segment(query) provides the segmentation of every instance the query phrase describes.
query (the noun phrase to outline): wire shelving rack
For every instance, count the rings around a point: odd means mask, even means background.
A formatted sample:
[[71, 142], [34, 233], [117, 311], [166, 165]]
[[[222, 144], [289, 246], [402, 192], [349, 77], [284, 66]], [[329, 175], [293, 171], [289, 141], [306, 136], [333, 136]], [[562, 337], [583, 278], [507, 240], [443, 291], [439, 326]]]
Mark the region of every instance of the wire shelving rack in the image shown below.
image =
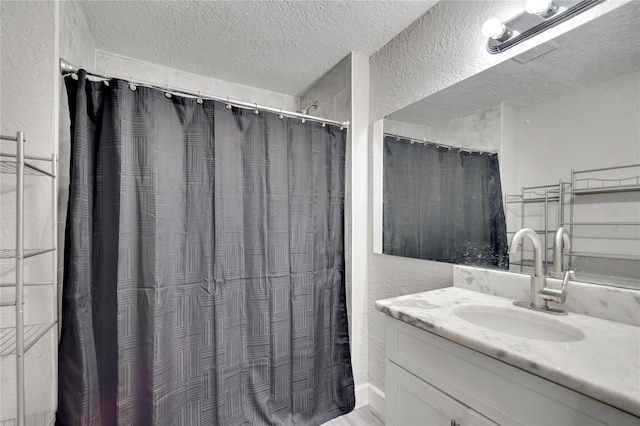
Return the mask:
[[[14, 424], [24, 426], [26, 417], [25, 408], [25, 354], [30, 349], [51, 330], [57, 335], [57, 259], [56, 255], [57, 247], [57, 158], [55, 153], [48, 157], [29, 156], [24, 153], [26, 140], [23, 132], [18, 131], [15, 136], [0, 135], [0, 140], [15, 142], [15, 153], [0, 152], [0, 173], [16, 175], [15, 195], [16, 213], [15, 219], [16, 229], [15, 248], [0, 250], [0, 259], [15, 259], [15, 282], [2, 282], [0, 286], [4, 288], [11, 287], [15, 288], [15, 299], [0, 301], [0, 307], [10, 307], [15, 309], [15, 327], [0, 327], [0, 357], [14, 356], [16, 361], [16, 417]], [[32, 178], [48, 178], [51, 182], [52, 237], [50, 246], [41, 248], [24, 248], [25, 210], [24, 204], [25, 194], [25, 176]], [[28, 286], [52, 286], [53, 319], [45, 323], [25, 324], [24, 306], [25, 302], [24, 288]], [[51, 281], [26, 282], [24, 278], [25, 260], [50, 252], [54, 253], [52, 260]], [[50, 163], [49, 171], [38, 165], [42, 163]]]

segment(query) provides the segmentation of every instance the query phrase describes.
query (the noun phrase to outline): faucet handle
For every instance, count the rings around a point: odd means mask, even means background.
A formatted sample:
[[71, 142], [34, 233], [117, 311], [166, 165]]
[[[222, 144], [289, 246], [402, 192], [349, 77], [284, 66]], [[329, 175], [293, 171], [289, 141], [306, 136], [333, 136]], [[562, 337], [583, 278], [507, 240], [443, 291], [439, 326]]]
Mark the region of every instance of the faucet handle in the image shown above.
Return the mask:
[[563, 291], [564, 292], [568, 281], [570, 280], [568, 279], [575, 280], [575, 271], [573, 270], [567, 270], [569, 271], [565, 271], [563, 278], [561, 289], [561, 291]]
[[554, 289], [546, 287], [541, 290], [539, 294], [544, 300], [551, 301], [561, 304], [565, 303], [566, 299], [566, 286], [569, 279], [575, 279], [574, 270], [569, 270], [564, 273], [561, 289]]

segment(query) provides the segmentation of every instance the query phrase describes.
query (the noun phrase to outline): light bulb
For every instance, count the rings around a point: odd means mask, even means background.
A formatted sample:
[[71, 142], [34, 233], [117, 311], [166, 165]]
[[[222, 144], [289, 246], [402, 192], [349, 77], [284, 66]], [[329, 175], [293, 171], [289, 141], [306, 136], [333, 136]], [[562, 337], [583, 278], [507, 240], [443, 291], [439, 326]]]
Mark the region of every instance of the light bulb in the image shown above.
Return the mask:
[[482, 29], [482, 34], [486, 37], [494, 39], [494, 40], [503, 41], [509, 38], [512, 32], [505, 25], [501, 23], [499, 19], [495, 18], [490, 18], [483, 24]]
[[525, 5], [525, 9], [527, 13], [536, 15], [540, 16], [544, 18], [550, 17], [558, 11], [558, 6], [551, 0], [527, 0]]

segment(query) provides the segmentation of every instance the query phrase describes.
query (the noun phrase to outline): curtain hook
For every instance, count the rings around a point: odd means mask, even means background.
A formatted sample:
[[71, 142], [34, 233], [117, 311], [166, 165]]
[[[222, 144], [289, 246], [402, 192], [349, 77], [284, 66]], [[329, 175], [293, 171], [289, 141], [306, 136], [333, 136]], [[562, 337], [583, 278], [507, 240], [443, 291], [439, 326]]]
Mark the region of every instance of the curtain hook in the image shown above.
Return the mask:
[[203, 100], [201, 96], [201, 92], [199, 91], [198, 91], [198, 96], [196, 100], [197, 103], [202, 105], [203, 104]]
[[254, 115], [258, 115], [259, 113], [258, 106], [256, 102], [255, 104]]
[[325, 128], [326, 126], [325, 118], [323, 118], [322, 121], [322, 127]]
[[103, 72], [103, 79], [104, 77], [103, 84], [108, 87], [110, 86], [110, 85], [109, 81], [107, 77], [107, 73], [105, 72]]
[[131, 78], [130, 76], [129, 83], [130, 81], [129, 86], [130, 90], [135, 92], [137, 89], [137, 87], [133, 82], [132, 76]]
[[284, 117], [283, 112], [282, 114], [282, 110], [280, 107], [280, 112], [278, 116], [278, 117], [281, 121]]

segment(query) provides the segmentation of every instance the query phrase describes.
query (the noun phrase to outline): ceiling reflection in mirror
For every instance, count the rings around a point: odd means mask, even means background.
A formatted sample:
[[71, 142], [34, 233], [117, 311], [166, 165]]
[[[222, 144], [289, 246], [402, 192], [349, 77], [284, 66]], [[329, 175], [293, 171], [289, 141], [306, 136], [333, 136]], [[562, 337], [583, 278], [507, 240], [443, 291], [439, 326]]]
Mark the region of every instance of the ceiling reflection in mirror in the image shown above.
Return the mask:
[[[500, 209], [503, 213], [507, 241], [520, 228], [531, 228], [537, 232], [543, 247], [543, 264], [547, 274], [573, 268], [579, 281], [640, 288], [640, 30], [640, 2], [629, 2], [552, 40], [387, 116], [384, 121], [382, 227], [383, 253], [466, 264], [503, 268], [529, 274], [533, 273], [533, 250], [529, 241], [505, 263], [496, 262], [505, 252], [499, 231], [501, 224], [487, 219], [499, 214], [490, 209], [478, 210], [469, 206], [480, 203], [491, 204], [492, 186], [481, 183], [491, 171], [472, 162], [472, 158], [497, 156]], [[442, 242], [466, 227], [482, 227], [483, 232], [457, 244], [443, 257]], [[471, 167], [481, 174], [466, 190], [452, 177]], [[563, 226], [570, 234], [569, 243], [558, 246], [554, 262], [554, 235]], [[453, 201], [439, 192], [454, 191], [463, 200]], [[458, 168], [442, 173], [443, 163], [456, 163]], [[448, 227], [454, 233], [443, 235], [435, 230]], [[456, 153], [456, 159], [445, 159], [445, 153]], [[421, 249], [411, 251], [406, 248], [416, 243]], [[432, 164], [423, 165], [423, 157], [432, 159]], [[434, 199], [442, 204], [434, 210]], [[440, 248], [432, 250], [435, 241]]]

